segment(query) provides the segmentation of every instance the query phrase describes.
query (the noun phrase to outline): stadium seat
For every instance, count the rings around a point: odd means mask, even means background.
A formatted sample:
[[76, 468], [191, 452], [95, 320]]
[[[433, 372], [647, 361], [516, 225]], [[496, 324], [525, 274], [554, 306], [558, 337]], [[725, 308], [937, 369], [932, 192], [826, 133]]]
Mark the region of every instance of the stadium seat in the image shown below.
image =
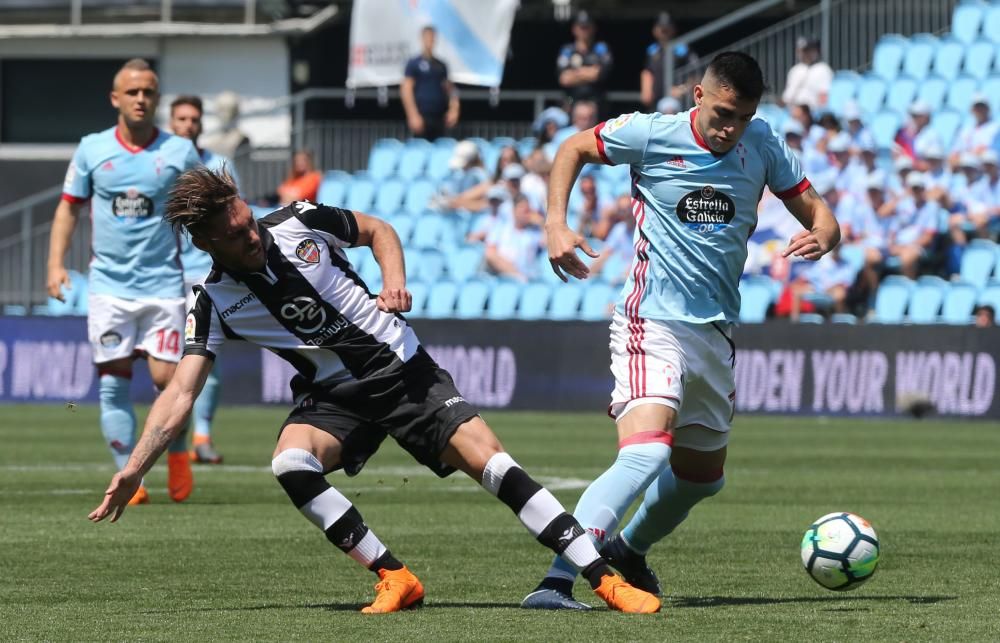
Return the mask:
[[351, 183], [348, 192], [345, 207], [350, 210], [366, 212], [371, 211], [376, 189], [373, 181], [369, 178], [357, 176]]
[[22, 305], [9, 304], [3, 306], [3, 314], [9, 316], [23, 316], [27, 315], [27, 309]]
[[436, 191], [434, 186], [429, 180], [416, 180], [410, 184], [406, 192], [403, 204], [403, 212], [412, 216], [420, 216], [426, 211], [430, 198]]
[[424, 174], [432, 182], [438, 183], [449, 175], [451, 171], [449, 164], [453, 151], [452, 147], [435, 145], [431, 151], [429, 156]]
[[435, 249], [424, 249], [419, 256], [419, 263], [416, 269], [416, 277], [418, 281], [430, 285], [438, 282], [444, 279], [447, 271], [447, 258], [445, 254], [439, 250]]
[[390, 179], [380, 182], [374, 201], [373, 208], [374, 213], [380, 216], [385, 217], [397, 215], [400, 211], [403, 199], [407, 189], [406, 185], [403, 181], [396, 179]]
[[546, 318], [548, 306], [552, 295], [553, 287], [546, 283], [537, 281], [529, 284], [522, 289], [520, 300], [517, 309], [519, 319], [528, 320], [534, 320]]
[[490, 293], [487, 305], [486, 314], [489, 319], [511, 319], [515, 317], [516, 309], [524, 286], [519, 282], [508, 280], [500, 280], [495, 284]]
[[555, 320], [567, 320], [578, 319], [580, 305], [584, 292], [584, 288], [578, 283], [567, 283], [555, 287], [550, 304], [549, 313], [549, 318]]
[[994, 3], [987, 9], [981, 30], [982, 36], [993, 41], [995, 43], [1000, 44], [1000, 3]]
[[411, 217], [404, 215], [398, 215], [385, 218], [394, 229], [399, 237], [401, 242], [405, 248], [408, 244], [417, 220]]
[[800, 313], [798, 320], [799, 323], [816, 324], [824, 324], [826, 320], [822, 315], [814, 313]]
[[857, 318], [855, 315], [847, 313], [833, 313], [830, 319], [831, 323], [839, 324], [843, 324], [856, 325], [858, 322]]
[[617, 296], [619, 289], [605, 283], [597, 282], [588, 283], [582, 299], [579, 318], [589, 321], [596, 321], [607, 320], [611, 318], [611, 310]]
[[983, 81], [980, 87], [980, 91], [986, 95], [989, 100], [992, 114], [996, 114], [1000, 113], [1000, 74], [996, 74], [990, 76]]
[[917, 93], [917, 98], [922, 101], [926, 102], [930, 107], [932, 111], [936, 111], [942, 107], [948, 91], [949, 83], [946, 79], [936, 76], [930, 76], [920, 81], [919, 87]]
[[515, 138], [508, 136], [497, 136], [492, 139], [491, 144], [495, 147], [499, 148], [508, 147], [517, 147], [518, 142]]
[[471, 279], [478, 274], [483, 264], [484, 248], [482, 244], [460, 246], [448, 252], [448, 272], [452, 280], [462, 283]]
[[420, 263], [421, 252], [417, 249], [409, 247], [404, 247], [404, 251], [405, 275], [407, 282], [416, 281], [417, 279], [417, 274]]
[[348, 188], [352, 179], [349, 173], [337, 170], [333, 170], [325, 173], [317, 193], [317, 202], [333, 206], [339, 206], [345, 202]]
[[920, 278], [910, 296], [908, 320], [915, 324], [931, 324], [937, 322], [939, 313], [950, 284], [938, 277], [928, 276]]
[[962, 280], [977, 287], [984, 287], [987, 283], [997, 262], [997, 251], [993, 243], [987, 244], [970, 244], [965, 249], [961, 257], [960, 274]]
[[872, 71], [876, 74], [888, 81], [895, 79], [901, 67], [909, 41], [898, 34], [886, 34], [880, 38], [875, 47], [873, 58]]
[[858, 106], [864, 114], [868, 115], [876, 113], [880, 110], [885, 100], [886, 90], [886, 81], [880, 77], [874, 74], [866, 74], [859, 84], [856, 99]]
[[980, 294], [977, 303], [980, 305], [991, 305], [997, 313], [1000, 313], [1000, 284], [988, 285]]
[[828, 108], [835, 114], [841, 114], [846, 104], [855, 98], [857, 87], [860, 82], [860, 76], [856, 73], [852, 71], [838, 71], [835, 74], [830, 87], [828, 98]]
[[442, 281], [432, 284], [430, 288], [424, 314], [425, 317], [438, 319], [445, 318], [451, 318], [454, 314], [455, 306], [459, 292], [459, 286], [453, 282], [449, 281]]
[[364, 261], [359, 268], [359, 275], [368, 288], [369, 292], [376, 294], [381, 290], [382, 278], [380, 266], [373, 258], [369, 261]]
[[956, 39], [966, 44], [971, 43], [978, 37], [983, 20], [986, 6], [981, 2], [960, 2], [956, 7], [952, 15], [951, 26], [951, 36]]
[[414, 248], [425, 249], [441, 248], [448, 223], [444, 215], [428, 212], [416, 219], [413, 233], [409, 244]]
[[904, 277], [892, 275], [885, 278], [880, 285], [876, 294], [875, 307], [872, 322], [887, 324], [899, 324], [903, 322], [910, 295], [915, 286], [913, 281]]
[[424, 139], [411, 139], [405, 146], [400, 158], [396, 173], [398, 177], [406, 181], [411, 181], [424, 175], [425, 169], [430, 155], [433, 149], [433, 145]]
[[894, 110], [899, 113], [906, 113], [910, 105], [917, 94], [919, 84], [917, 80], [908, 76], [898, 76], [891, 84], [886, 97], [885, 107]]
[[375, 143], [370, 153], [368, 165], [368, 174], [372, 180], [381, 180], [394, 176], [403, 148], [403, 143], [395, 139], [381, 139]]
[[740, 320], [744, 323], [762, 323], [766, 318], [769, 307], [776, 297], [773, 286], [769, 283], [772, 280], [765, 278], [761, 279], [749, 278], [740, 281], [739, 290], [741, 299]]
[[463, 319], [477, 319], [483, 316], [488, 298], [491, 290], [491, 285], [485, 281], [479, 280], [467, 282], [461, 286], [460, 294], [458, 298], [455, 313], [455, 317]]
[[950, 148], [957, 133], [962, 124], [964, 117], [962, 113], [958, 111], [950, 109], [944, 109], [938, 111], [934, 114], [930, 125], [938, 134], [942, 144], [946, 150]]
[[979, 40], [967, 47], [963, 67], [963, 72], [968, 75], [981, 80], [985, 79], [991, 72], [996, 56], [996, 44], [987, 40]]
[[965, 44], [958, 40], [952, 38], [948, 38], [941, 41], [934, 55], [933, 70], [935, 74], [949, 80], [951, 80], [957, 77], [961, 68], [965, 50]]
[[970, 283], [959, 282], [953, 283], [946, 296], [942, 308], [941, 319], [945, 324], [966, 325], [972, 322], [972, 315], [979, 292], [976, 286]]
[[903, 123], [903, 119], [898, 112], [887, 109], [883, 109], [871, 119], [869, 130], [872, 134], [878, 149], [891, 149], [894, 144], [896, 134]]
[[413, 282], [407, 284], [407, 289], [411, 295], [411, 309], [406, 315], [418, 318], [423, 317], [429, 292], [429, 286], [425, 283]]
[[945, 103], [946, 107], [956, 110], [965, 115], [970, 109], [972, 96], [977, 92], [980, 80], [971, 76], [961, 76], [950, 83]]
[[924, 78], [928, 75], [939, 41], [935, 35], [923, 33], [925, 34], [916, 34], [910, 38], [910, 43], [903, 61], [902, 73], [919, 80]]

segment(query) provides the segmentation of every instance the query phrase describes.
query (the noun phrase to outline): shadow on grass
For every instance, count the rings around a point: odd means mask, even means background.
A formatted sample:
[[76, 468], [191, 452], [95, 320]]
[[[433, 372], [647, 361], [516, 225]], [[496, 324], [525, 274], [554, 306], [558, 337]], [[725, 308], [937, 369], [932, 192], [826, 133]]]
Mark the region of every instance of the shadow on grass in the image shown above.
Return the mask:
[[958, 600], [958, 596], [908, 596], [898, 595], [876, 596], [855, 596], [844, 594], [836, 594], [828, 596], [804, 597], [738, 597], [716, 596], [686, 597], [682, 596], [669, 598], [670, 607], [685, 608], [696, 608], [726, 606], [792, 604], [827, 603], [844, 601], [857, 602], [873, 602], [878, 603], [894, 601], [905, 601], [913, 605], [932, 604], [948, 601]]
[[[340, 612], [359, 612], [368, 603], [346, 603], [344, 604], [268, 604], [244, 606], [218, 607], [183, 607], [168, 609], [143, 610], [139, 613], [148, 614], [193, 613], [224, 612], [247, 612], [271, 610], [312, 609]], [[434, 601], [414, 611], [429, 608], [463, 608], [486, 609], [509, 609], [518, 608], [520, 604], [514, 603], [482, 602], [467, 601], [463, 602]]]

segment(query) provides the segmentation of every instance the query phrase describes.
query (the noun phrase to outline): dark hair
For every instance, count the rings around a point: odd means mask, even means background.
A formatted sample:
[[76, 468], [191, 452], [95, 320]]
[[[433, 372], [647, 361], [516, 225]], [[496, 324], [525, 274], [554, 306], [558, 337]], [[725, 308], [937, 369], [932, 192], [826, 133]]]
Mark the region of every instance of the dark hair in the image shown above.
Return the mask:
[[994, 306], [987, 304], [983, 304], [977, 306], [974, 311], [974, 315], [983, 312], [987, 313], [994, 320], [996, 316]]
[[218, 170], [212, 170], [202, 165], [187, 171], [177, 178], [167, 200], [164, 218], [177, 232], [183, 227], [193, 234], [197, 227], [220, 215], [227, 213], [233, 202], [239, 198], [238, 188], [224, 163]]
[[761, 68], [754, 58], [742, 52], [728, 51], [719, 54], [712, 60], [706, 71], [706, 75], [711, 74], [720, 84], [731, 88], [741, 99], [757, 101], [761, 98], [766, 88]]
[[180, 95], [172, 101], [170, 105], [171, 116], [177, 107], [184, 105], [189, 105], [194, 107], [201, 113], [203, 113], [203, 104], [200, 97], [193, 95]]

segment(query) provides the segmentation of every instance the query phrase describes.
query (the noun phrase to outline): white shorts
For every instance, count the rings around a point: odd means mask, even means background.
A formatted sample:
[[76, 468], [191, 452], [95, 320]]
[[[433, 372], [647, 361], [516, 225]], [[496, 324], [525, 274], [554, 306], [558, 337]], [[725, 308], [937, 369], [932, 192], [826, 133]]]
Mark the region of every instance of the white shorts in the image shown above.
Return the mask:
[[[722, 322], [702, 324], [642, 319], [632, 322], [616, 311], [611, 322], [611, 369], [616, 382], [608, 414], [616, 420], [636, 406], [646, 403], [663, 404], [677, 411], [673, 444], [704, 451], [715, 450], [726, 445], [735, 410], [735, 347], [731, 338], [731, 324]], [[707, 427], [708, 432], [695, 427]]]
[[89, 298], [88, 323], [88, 338], [91, 343], [95, 365], [119, 359], [132, 357], [138, 352], [159, 360], [176, 363], [180, 360], [182, 349], [182, 336], [184, 321], [184, 298], [125, 299], [107, 295], [91, 294]]

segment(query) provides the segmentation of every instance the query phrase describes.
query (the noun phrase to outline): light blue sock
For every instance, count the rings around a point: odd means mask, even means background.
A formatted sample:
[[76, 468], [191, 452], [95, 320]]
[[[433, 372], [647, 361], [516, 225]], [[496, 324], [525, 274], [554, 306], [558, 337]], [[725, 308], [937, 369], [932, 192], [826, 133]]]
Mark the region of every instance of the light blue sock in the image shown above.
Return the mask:
[[672, 469], [668, 467], [646, 491], [643, 502], [621, 533], [627, 545], [637, 553], [646, 554], [654, 544], [674, 531], [685, 519], [692, 508], [703, 499], [713, 496], [721, 490], [726, 480], [720, 470], [718, 479], [702, 482], [696, 482], [676, 477]]
[[217, 360], [206, 380], [204, 387], [194, 404], [193, 415], [194, 432], [196, 436], [202, 436], [210, 439], [212, 421], [217, 407], [221, 390], [221, 383], [218, 373], [218, 365]]
[[[657, 431], [648, 433], [657, 441], [646, 441], [630, 444], [621, 448], [613, 465], [589, 485], [581, 497], [574, 511], [574, 516], [595, 542], [595, 546], [600, 548], [606, 538], [617, 526], [632, 503], [668, 464], [671, 450], [670, 446], [658, 438], [664, 433]], [[575, 579], [577, 571], [560, 557], [556, 557], [547, 574], [549, 578]]]
[[100, 417], [101, 428], [106, 442], [110, 448], [118, 470], [123, 469], [131, 454], [136, 442], [136, 418], [130, 396], [131, 378], [106, 373], [100, 375], [99, 382]]

